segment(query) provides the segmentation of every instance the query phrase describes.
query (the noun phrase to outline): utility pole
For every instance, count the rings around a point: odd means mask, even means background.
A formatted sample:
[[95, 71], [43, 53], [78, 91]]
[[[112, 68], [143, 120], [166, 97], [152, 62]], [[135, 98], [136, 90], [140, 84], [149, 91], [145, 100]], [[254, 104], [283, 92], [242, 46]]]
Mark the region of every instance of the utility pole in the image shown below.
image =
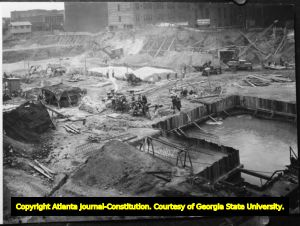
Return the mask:
[[210, 90], [211, 92], [211, 85], [209, 77], [210, 75], [210, 69], [207, 73], [207, 76]]
[[85, 76], [87, 74], [86, 61], [86, 57], [85, 60]]

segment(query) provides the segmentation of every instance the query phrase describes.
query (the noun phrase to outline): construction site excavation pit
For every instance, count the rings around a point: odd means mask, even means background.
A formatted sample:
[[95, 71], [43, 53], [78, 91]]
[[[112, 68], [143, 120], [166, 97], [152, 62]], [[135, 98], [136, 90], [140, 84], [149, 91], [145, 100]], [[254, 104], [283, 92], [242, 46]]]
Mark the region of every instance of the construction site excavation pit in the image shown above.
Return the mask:
[[[221, 121], [223, 123], [217, 124], [209, 120], [198, 125], [204, 130], [215, 135], [220, 139], [217, 140], [212, 138], [213, 142], [220, 142], [220, 144], [232, 147], [239, 150], [240, 160], [246, 169], [257, 171], [263, 174], [272, 175], [274, 171], [283, 169], [290, 163], [289, 147], [292, 147], [297, 153], [297, 131], [296, 124], [284, 122], [274, 121], [257, 118], [248, 114], [243, 115], [231, 116]], [[195, 126], [193, 126], [184, 131], [189, 137], [202, 138], [201, 131]], [[250, 183], [260, 185], [260, 179], [250, 175], [242, 174], [243, 178]]]
[[[170, 144], [180, 145], [186, 148], [191, 156], [194, 156], [193, 174], [205, 178], [212, 183], [222, 182], [230, 185], [243, 183], [255, 187], [260, 193], [267, 184], [271, 184], [278, 179], [274, 180], [275, 175], [285, 172], [292, 164], [292, 156], [298, 157], [292, 154], [297, 153], [296, 103], [290, 102], [278, 101], [247, 96], [228, 96], [218, 101], [202, 103], [204, 104], [188, 112], [182, 112], [179, 114], [153, 125], [155, 128], [159, 128], [163, 131], [164, 137]], [[193, 152], [197, 151], [205, 155], [195, 157], [194, 153]], [[273, 188], [277, 191], [281, 189]], [[263, 191], [260, 195], [264, 195]], [[193, 157], [191, 161], [193, 164]]]

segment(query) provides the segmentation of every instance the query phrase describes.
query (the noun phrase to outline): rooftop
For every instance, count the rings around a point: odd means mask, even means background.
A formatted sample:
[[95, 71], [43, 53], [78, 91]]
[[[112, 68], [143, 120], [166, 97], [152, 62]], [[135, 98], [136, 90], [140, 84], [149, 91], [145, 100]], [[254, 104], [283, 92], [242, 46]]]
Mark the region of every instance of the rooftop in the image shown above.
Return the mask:
[[13, 26], [26, 26], [31, 25], [29, 26], [33, 25], [28, 21], [21, 21], [19, 22], [11, 22], [10, 25]]

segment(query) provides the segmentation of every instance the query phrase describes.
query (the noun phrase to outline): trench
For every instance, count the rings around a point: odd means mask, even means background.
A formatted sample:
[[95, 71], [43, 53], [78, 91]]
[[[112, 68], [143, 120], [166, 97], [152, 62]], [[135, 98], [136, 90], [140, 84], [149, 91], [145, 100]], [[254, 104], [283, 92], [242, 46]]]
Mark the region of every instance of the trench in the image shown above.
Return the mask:
[[[246, 169], [260, 171], [269, 176], [276, 170], [282, 170], [290, 163], [289, 146], [297, 150], [297, 133], [296, 122], [297, 118], [296, 109], [296, 104], [291, 102], [286, 102], [246, 96], [230, 96], [216, 102], [200, 106], [188, 112], [173, 116], [163, 121], [157, 123], [152, 127], [161, 129], [167, 137], [171, 134], [178, 133], [179, 129], [186, 135], [185, 140], [190, 139], [198, 140], [202, 142], [202, 146], [198, 146], [199, 150], [203, 150], [203, 146], [209, 143], [223, 148], [227, 154], [227, 160], [223, 161], [216, 159], [214, 163], [209, 165], [200, 172], [198, 174], [213, 182], [230, 172], [234, 167], [238, 167], [240, 162]], [[257, 185], [261, 183], [260, 179], [242, 173], [242, 177], [248, 182]], [[224, 118], [220, 124], [209, 125], [205, 122], [209, 121], [211, 116]], [[235, 152], [233, 159], [231, 151]], [[229, 163], [232, 167], [227, 167]], [[216, 152], [219, 149], [215, 148]]]

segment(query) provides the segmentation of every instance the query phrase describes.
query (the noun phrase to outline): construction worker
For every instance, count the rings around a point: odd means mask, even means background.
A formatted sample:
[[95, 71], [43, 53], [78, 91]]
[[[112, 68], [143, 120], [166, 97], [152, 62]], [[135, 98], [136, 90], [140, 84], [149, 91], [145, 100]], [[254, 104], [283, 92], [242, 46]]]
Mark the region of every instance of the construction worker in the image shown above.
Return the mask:
[[114, 69], [112, 72], [112, 76], [114, 79]]
[[186, 97], [188, 92], [189, 91], [185, 88], [182, 88], [181, 93], [182, 96]]
[[142, 102], [143, 104], [147, 104], [148, 100], [147, 102], [147, 99], [145, 95], [142, 95]]
[[177, 99], [176, 96], [173, 96], [172, 98], [172, 102], [173, 114], [175, 114], [176, 110], [177, 103]]
[[282, 58], [281, 56], [280, 59], [280, 65], [283, 66], [284, 66], [284, 62], [285, 63], [283, 59]]
[[181, 109], [181, 101], [179, 97], [177, 95], [176, 98], [176, 106], [180, 113]]
[[138, 102], [142, 102], [142, 98], [140, 93], [138, 96]]
[[184, 65], [183, 70], [183, 78], [185, 78], [186, 73], [186, 69], [187, 69], [186, 65]]

